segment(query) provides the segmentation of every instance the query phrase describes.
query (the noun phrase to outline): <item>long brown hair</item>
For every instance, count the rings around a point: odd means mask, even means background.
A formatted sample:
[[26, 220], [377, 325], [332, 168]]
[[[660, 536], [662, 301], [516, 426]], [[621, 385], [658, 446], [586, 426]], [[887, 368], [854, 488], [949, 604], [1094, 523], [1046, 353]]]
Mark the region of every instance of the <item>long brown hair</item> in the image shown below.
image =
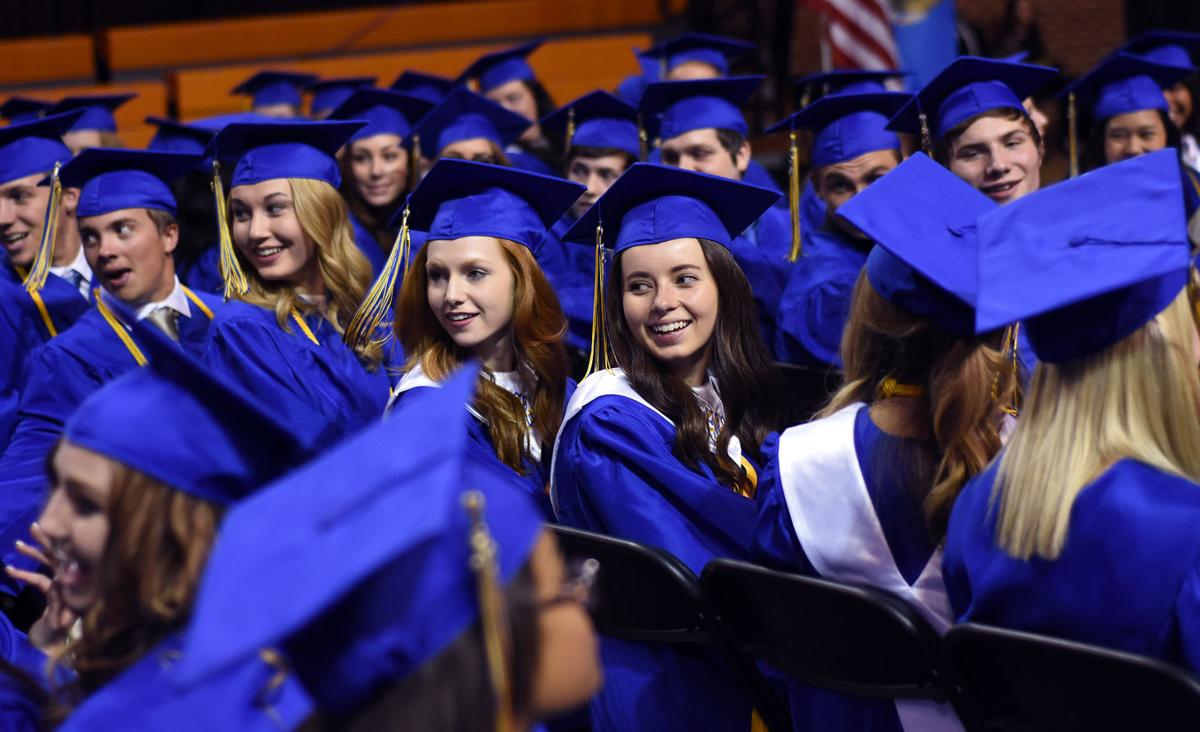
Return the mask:
[[[569, 365], [563, 339], [568, 325], [554, 291], [528, 247], [503, 239], [496, 239], [514, 276], [513, 311], [511, 329], [518, 365], [530, 369], [536, 378], [531, 403], [533, 426], [542, 440], [543, 455], [549, 454], [562, 419]], [[395, 333], [409, 356], [406, 371], [418, 366], [433, 380], [442, 380], [459, 365], [472, 357], [469, 352], [457, 346], [438, 322], [428, 303], [427, 245], [418, 252], [404, 279], [396, 306]], [[499, 460], [523, 474], [522, 460], [525, 456], [526, 420], [524, 407], [518, 398], [489, 379], [480, 378], [473, 406], [486, 421], [490, 438]]]
[[932, 323], [895, 306], [878, 293], [862, 271], [854, 288], [849, 319], [842, 339], [843, 383], [818, 416], [825, 417], [855, 402], [874, 402], [885, 379], [921, 387], [916, 412], [927, 423], [935, 445], [933, 480], [922, 502], [930, 535], [939, 543], [944, 537], [951, 507], [966, 481], [981, 471], [999, 450], [1003, 407], [1019, 400], [1020, 380], [1003, 352], [1003, 332], [960, 338], [949, 334]]
[[177, 490], [119, 462], [112, 461], [113, 479], [106, 510], [110, 527], [99, 577], [104, 589], [100, 598], [82, 615], [82, 634], [53, 657], [56, 663], [67, 662], [77, 674], [74, 690], [67, 688], [64, 702], [93, 693], [137, 661], [172, 632], [183, 626], [190, 613], [223, 510], [220, 506]]
[[[370, 265], [355, 243], [345, 204], [338, 191], [326, 182], [312, 179], [294, 178], [287, 179], [291, 189], [295, 213], [303, 231], [314, 242], [319, 270], [327, 291], [327, 305], [325, 317], [339, 333], [343, 332], [371, 284], [372, 275]], [[273, 310], [280, 327], [291, 333], [290, 313], [294, 309], [303, 312], [311, 311], [312, 307], [299, 298], [296, 288], [287, 282], [263, 280], [235, 245], [236, 255], [247, 279], [249, 290], [237, 299]], [[357, 350], [358, 357], [372, 368], [382, 361], [381, 347], [377, 342], [368, 344]]]
[[705, 239], [698, 240], [717, 288], [719, 302], [709, 368], [717, 380], [726, 421], [718, 436], [715, 453], [710, 447], [707, 420], [690, 386], [681, 378], [667, 370], [636, 343], [624, 316], [622, 256], [617, 254], [608, 281], [604, 300], [609, 327], [608, 338], [617, 361], [637, 393], [676, 425], [673, 455], [694, 471], [702, 464], [710, 466], [720, 483], [733, 489], [742, 484], [744, 470], [727, 456], [730, 437], [737, 435], [744, 452], [761, 462], [761, 444], [769, 433], [780, 427], [779, 398], [782, 392], [770, 355], [762, 341], [750, 285], [731, 253], [724, 246]]

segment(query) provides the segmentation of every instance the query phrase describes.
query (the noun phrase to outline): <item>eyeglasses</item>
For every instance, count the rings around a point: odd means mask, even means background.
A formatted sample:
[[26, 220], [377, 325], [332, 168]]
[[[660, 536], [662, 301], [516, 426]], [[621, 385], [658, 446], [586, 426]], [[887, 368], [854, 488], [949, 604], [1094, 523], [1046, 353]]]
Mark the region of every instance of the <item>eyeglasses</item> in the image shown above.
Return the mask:
[[559, 593], [553, 597], [537, 602], [539, 609], [545, 609], [568, 603], [578, 604], [589, 610], [593, 601], [592, 590], [600, 570], [600, 562], [594, 558], [585, 558], [568, 561], [562, 587]]

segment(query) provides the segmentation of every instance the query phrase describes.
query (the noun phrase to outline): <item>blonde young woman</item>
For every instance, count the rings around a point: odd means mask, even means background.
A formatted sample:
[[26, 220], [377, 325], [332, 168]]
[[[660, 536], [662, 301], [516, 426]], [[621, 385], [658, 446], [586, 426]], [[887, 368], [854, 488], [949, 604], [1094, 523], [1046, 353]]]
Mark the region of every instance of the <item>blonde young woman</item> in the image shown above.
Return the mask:
[[307, 122], [228, 125], [213, 141], [208, 152], [223, 160], [236, 159], [227, 205], [231, 240], [223, 242], [222, 263], [231, 299], [213, 323], [206, 363], [217, 373], [246, 386], [272, 404], [295, 405], [316, 414], [344, 435], [380, 417], [391, 388], [379, 344], [374, 339], [352, 348], [341, 337], [370, 284], [371, 267], [356, 246], [344, 203], [337, 190], [340, 176], [334, 154], [364, 122]]
[[1021, 417], [1000, 458], [965, 488], [952, 512], [943, 566], [950, 602], [959, 619], [1048, 634], [1152, 656], [1200, 670], [1200, 438], [1197, 328], [1190, 301], [1189, 260], [1177, 152], [1164, 150], [1105, 167], [1034, 195], [979, 220], [981, 250], [978, 327], [989, 328], [1023, 320], [1040, 361]]

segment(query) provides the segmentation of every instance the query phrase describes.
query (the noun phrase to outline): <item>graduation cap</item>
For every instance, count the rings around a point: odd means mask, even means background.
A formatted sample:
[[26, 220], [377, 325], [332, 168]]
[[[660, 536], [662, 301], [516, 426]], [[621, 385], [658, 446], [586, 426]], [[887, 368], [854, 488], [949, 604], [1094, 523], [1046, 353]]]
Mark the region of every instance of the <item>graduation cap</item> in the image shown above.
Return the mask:
[[895, 133], [887, 129], [888, 119], [912, 97], [908, 94], [879, 91], [872, 93], [835, 93], [813, 102], [771, 128], [767, 132], [789, 131], [789, 200], [792, 228], [793, 245], [789, 258], [795, 262], [801, 254], [800, 215], [799, 147], [795, 130], [800, 127], [815, 130], [811, 158], [814, 169], [844, 162], [873, 151], [900, 149], [900, 141]]
[[189, 126], [210, 132], [214, 135], [230, 124], [240, 123], [285, 124], [293, 120], [271, 117], [252, 112], [240, 112], [200, 118], [188, 123]]
[[658, 59], [650, 57], [643, 52], [635, 48], [633, 51], [642, 72], [628, 76], [620, 82], [616, 90], [616, 95], [623, 101], [636, 108], [640, 103], [641, 98], [649, 84], [660, 81], [660, 68]]
[[660, 66], [660, 77], [665, 78], [673, 70], [684, 63], [698, 62], [710, 65], [722, 76], [729, 74], [730, 64], [745, 55], [752, 52], [757, 48], [756, 44], [729, 37], [703, 33], [688, 33], [659, 44], [646, 51], [644, 55], [659, 62]]
[[443, 101], [423, 118], [416, 126], [411, 137], [412, 148], [416, 157], [422, 157], [422, 147], [436, 155], [453, 143], [469, 139], [482, 138], [492, 141], [501, 149], [516, 141], [531, 124], [529, 120], [518, 114], [509, 111], [482, 96], [462, 87], [455, 87]]
[[725, 178], [663, 165], [639, 162], [627, 169], [563, 236], [563, 240], [596, 245], [596, 277], [594, 283], [593, 328], [587, 373], [596, 368], [609, 368], [608, 348], [604, 331], [603, 291], [604, 248], [607, 244], [617, 254], [633, 247], [651, 245], [682, 238], [707, 239], [726, 247], [779, 199], [778, 192]]
[[1161, 91], [1194, 72], [1190, 67], [1169, 66], [1150, 61], [1143, 57], [1121, 52], [1111, 55], [1070, 85], [1061, 93], [1061, 97], [1073, 96], [1075, 103], [1091, 113], [1092, 119], [1098, 122], [1120, 114], [1152, 109], [1167, 110], [1168, 105]]
[[456, 83], [462, 84], [471, 79], [477, 80], [479, 94], [485, 94], [490, 91], [512, 81], [530, 81], [536, 79], [536, 74], [527, 61], [528, 56], [543, 44], [544, 40], [537, 40], [486, 54], [475, 61], [457, 78]]
[[455, 80], [440, 76], [416, 71], [407, 70], [400, 74], [390, 87], [391, 90], [424, 99], [434, 104], [438, 104], [458, 85]]
[[837, 69], [807, 74], [793, 80], [801, 108], [822, 97], [833, 94], [854, 94], [887, 92], [886, 81], [906, 76], [909, 72], [901, 70], [874, 70]]
[[196, 154], [140, 150], [92, 148], [85, 150], [61, 168], [60, 177], [63, 186], [80, 188], [76, 216], [80, 219], [126, 209], [144, 208], [158, 210], [175, 215], [177, 206], [170, 184], [177, 178], [195, 169], [202, 157]]
[[642, 98], [639, 111], [644, 115], [661, 115], [657, 135], [665, 141], [694, 130], [711, 128], [730, 130], [746, 136], [750, 132], [741, 109], [761, 84], [764, 76], [743, 76], [700, 80], [659, 82], [648, 86]]
[[[466, 407], [479, 380], [477, 367], [470, 363], [435, 389], [423, 389], [402, 401], [390, 418], [337, 445], [334, 449], [230, 509], [207, 563], [177, 670], [182, 684], [201, 682], [268, 646], [281, 646], [290, 658], [291, 666], [320, 709], [337, 718], [354, 711], [391, 683], [402, 681], [438, 655], [478, 621], [482, 627], [501, 719], [507, 714], [506, 683], [495, 675], [508, 667], [501, 590], [525, 564], [543, 528], [541, 515], [514, 475], [491, 469], [469, 446]], [[420, 510], [412, 510], [414, 496], [419, 496]]]
[[10, 96], [0, 107], [0, 117], [14, 123], [26, 122], [40, 117], [54, 106], [53, 102], [21, 96]]
[[146, 149], [159, 152], [170, 152], [196, 154], [202, 154], [216, 132], [204, 129], [197, 126], [183, 123], [163, 117], [153, 116], [147, 116], [145, 122], [157, 127], [155, 134], [148, 144]]
[[356, 76], [322, 79], [308, 85], [307, 89], [312, 95], [310, 109], [315, 117], [320, 112], [329, 112], [343, 103], [357, 90], [364, 87], [371, 87], [377, 82], [377, 77], [371, 76]]
[[837, 214], [869, 236], [876, 244], [867, 258], [866, 274], [874, 289], [888, 301], [914, 315], [929, 320], [948, 333], [962, 338], [975, 334], [975, 305], [978, 276], [978, 241], [975, 222], [978, 217], [998, 207], [996, 203], [944, 167], [918, 152], [838, 208]]
[[564, 146], [568, 151], [572, 147], [613, 148], [623, 151], [637, 159], [641, 154], [641, 144], [637, 122], [637, 109], [606, 91], [594, 91], [567, 104], [546, 117], [540, 122], [542, 129], [557, 135], [566, 142]]
[[930, 132], [940, 140], [952, 129], [961, 123], [987, 111], [1010, 108], [1028, 116], [1022, 102], [1057, 77], [1059, 72], [1053, 68], [964, 55], [955, 60], [917, 92], [909, 102], [891, 118], [889, 126], [894, 131], [921, 135], [924, 143], [931, 146]]
[[231, 90], [232, 94], [252, 96], [252, 107], [286, 104], [300, 107], [302, 100], [302, 90], [317, 81], [318, 77], [314, 74], [266, 70], [255, 74]]
[[69, 442], [110, 458], [184, 493], [225, 506], [252, 493], [302, 462], [329, 439], [329, 424], [314, 414], [311, 419], [283, 419], [234, 383], [221, 380], [148, 321], [138, 321], [121, 303], [101, 299], [106, 314], [116, 313], [130, 328], [148, 365], [120, 377], [90, 395], [65, 423], [64, 436]]
[[96, 130], [110, 132], [116, 132], [117, 126], [113, 113], [121, 106], [138, 95], [134, 93], [122, 93], [120, 94], [101, 94], [64, 97], [48, 110], [46, 114], [55, 114], [75, 110], [83, 110], [83, 114], [69, 131]]
[[1192, 67], [1195, 72], [1195, 63], [1190, 52], [1200, 47], [1200, 33], [1156, 30], [1142, 33], [1125, 43], [1119, 50], [1137, 55], [1147, 60], [1169, 66]]
[[361, 120], [367, 122], [366, 126], [354, 133], [348, 141], [351, 142], [381, 134], [396, 134], [403, 140], [411, 134], [413, 126], [434, 108], [433, 104], [419, 97], [383, 89], [360, 89], [354, 92], [329, 114], [328, 120]]
[[980, 246], [976, 329], [984, 332], [1019, 321], [1024, 322], [1033, 350], [1041, 361], [1060, 363], [1100, 351], [1133, 334], [1169, 305], [1187, 283], [1190, 252], [1177, 150], [1165, 149], [1103, 167], [1029, 195], [982, 216], [977, 222]]
[[230, 183], [231, 187], [254, 184], [268, 180], [291, 178], [318, 180], [337, 188], [341, 181], [336, 154], [352, 135], [367, 123], [360, 121], [285, 121], [257, 123], [234, 122], [224, 126], [214, 137], [204, 155], [213, 160], [213, 186], [218, 222], [221, 270], [226, 283], [224, 295], [245, 294], [249, 285], [236, 258], [225, 217], [224, 191], [220, 175], [220, 162], [236, 161]]
[[547, 231], [572, 205], [587, 187], [559, 178], [508, 167], [458, 159], [443, 158], [437, 162], [408, 198], [389, 226], [400, 230], [399, 242], [393, 248], [383, 269], [346, 329], [346, 342], [355, 346], [364, 344], [376, 331], [393, 301], [395, 286], [407, 270], [410, 247], [408, 232], [413, 229], [426, 232], [426, 241], [459, 239], [472, 236], [487, 236], [516, 242], [536, 252], [540, 247]]

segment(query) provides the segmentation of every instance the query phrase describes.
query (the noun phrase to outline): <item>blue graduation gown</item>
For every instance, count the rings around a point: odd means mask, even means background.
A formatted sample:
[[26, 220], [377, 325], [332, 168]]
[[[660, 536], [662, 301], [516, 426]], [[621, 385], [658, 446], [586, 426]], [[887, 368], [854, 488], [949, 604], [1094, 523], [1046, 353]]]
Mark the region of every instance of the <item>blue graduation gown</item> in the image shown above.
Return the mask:
[[764, 342], [770, 351], [775, 340], [776, 316], [782, 295], [792, 272], [795, 268], [789, 258], [791, 247], [791, 234], [790, 221], [786, 211], [773, 207], [749, 228], [732, 241], [731, 252], [750, 283]]
[[[8, 732], [36, 732], [41, 729], [41, 710], [37, 700], [32, 697], [29, 690], [22, 682], [0, 669], [0, 727]], [[5, 615], [0, 612], [0, 658], [36, 682], [45, 679], [47, 656], [33, 646], [25, 634], [16, 629]]]
[[564, 313], [568, 320], [567, 342], [571, 346], [586, 352], [590, 347], [593, 307], [595, 268], [595, 253], [594, 246], [571, 242], [565, 242], [561, 239], [576, 220], [567, 213], [555, 223], [547, 234], [541, 250], [537, 254], [539, 262], [555, 290]]
[[[810, 179], [806, 178], [801, 193], [800, 217], [802, 234], [806, 231], [817, 231], [822, 227], [826, 219], [826, 208], [824, 203], [817, 195]], [[802, 240], [802, 246], [806, 243]]]
[[[137, 361], [94, 305], [73, 326], [33, 352], [25, 362], [16, 426], [11, 440], [0, 461], [0, 553], [6, 563], [28, 564], [12, 549], [15, 539], [28, 540], [28, 526], [37, 516], [45, 495], [45, 460], [50, 450], [61, 435], [66, 421], [85, 398], [97, 389], [137, 367]], [[195, 357], [202, 358], [207, 344], [210, 320], [195, 304], [190, 303], [191, 317], [179, 318], [180, 345]], [[216, 314], [224, 307], [218, 298], [204, 293], [194, 293]], [[15, 590], [17, 583], [5, 574], [0, 580], [0, 589]]]
[[810, 243], [803, 257], [793, 270], [779, 303], [775, 344], [776, 358], [786, 362], [814, 366], [831, 366], [840, 369], [842, 365], [839, 352], [841, 339], [848, 317], [854, 286], [867, 258], [866, 252], [856, 247], [841, 235], [828, 228], [804, 233], [805, 241]]
[[387, 258], [387, 254], [383, 250], [376, 239], [354, 214], [347, 211], [353, 229], [355, 242], [361, 252], [367, 259], [371, 266], [372, 274], [377, 277], [382, 270]]
[[[891, 558], [907, 583], [913, 584], [928, 564], [935, 547], [925, 528], [920, 500], [912, 497], [923, 495], [922, 487], [907, 483], [896, 465], [904, 463], [903, 454], [912, 448], [912, 441], [885, 434], [871, 421], [868, 408], [862, 408], [853, 417], [853, 446], [873, 511], [881, 526]], [[821, 573], [814, 567], [797, 535], [791, 512], [781, 485], [779, 436], [772, 434], [764, 445], [765, 467], [761, 474], [756, 499], [758, 506], [752, 551], [753, 561], [779, 570], [820, 577]], [[795, 730], [903, 730], [895, 705], [892, 701], [849, 697], [789, 680], [787, 690]], [[852, 541], [847, 544], [855, 548], [861, 545]], [[835, 576], [826, 578], [837, 581], [845, 578]], [[815, 429], [822, 421], [809, 424]]]
[[237, 382], [267, 403], [290, 412], [298, 408], [300, 414], [311, 413], [313, 419], [322, 419], [331, 429], [331, 439], [337, 440], [381, 418], [391, 386], [386, 363], [371, 371], [366, 369], [330, 323], [315, 313], [306, 316], [305, 321], [320, 344], [311, 342], [295, 323], [289, 319], [291, 333], [280, 328], [273, 311], [240, 301], [229, 301], [217, 316], [210, 330], [205, 362], [216, 374]]
[[[746, 171], [742, 174], [742, 181], [746, 183], [764, 188], [781, 193], [784, 192], [770, 173], [759, 163], [751, 158], [748, 164]], [[781, 200], [786, 207], [787, 200], [785, 196]]]
[[[754, 518], [754, 502], [721, 485], [706, 464], [693, 472], [671, 453], [676, 429], [666, 418], [633, 399], [615, 393], [591, 399], [573, 416], [571, 406], [555, 447], [552, 494], [559, 523], [663, 548], [699, 573], [707, 562], [717, 557], [748, 558]], [[603, 638], [600, 646], [606, 683], [589, 704], [594, 730], [747, 730], [751, 724], [751, 704], [716, 658], [704, 652]], [[596, 373], [581, 382], [575, 398], [612, 378], [625, 379], [617, 370]]]
[[220, 254], [218, 245], [215, 243], [203, 250], [193, 262], [185, 268], [181, 268], [178, 274], [181, 281], [194, 291], [218, 295], [224, 295], [224, 282], [220, 269]]
[[1079, 493], [1071, 510], [1066, 544], [1058, 559], [1033, 558], [1027, 561], [1012, 557], [996, 545], [996, 511], [989, 510], [999, 460], [967, 484], [954, 505], [946, 541], [943, 571], [952, 606], [960, 622], [971, 621], [1064, 638], [1162, 659], [1198, 671], [1200, 667], [1200, 505], [1200, 485], [1128, 458], [1117, 462]]
[[561, 177], [560, 173], [554, 170], [548, 165], [535, 155], [524, 151], [516, 146], [511, 146], [504, 151], [513, 167], [528, 171], [551, 176]]
[[59, 729], [65, 731], [118, 729], [190, 731], [227, 730], [275, 732], [296, 728], [315, 711], [312, 701], [295, 676], [287, 673], [276, 687], [277, 669], [254, 655], [195, 685], [185, 686], [174, 677], [184, 650], [184, 632], [170, 636], [110, 682], [82, 702]]

